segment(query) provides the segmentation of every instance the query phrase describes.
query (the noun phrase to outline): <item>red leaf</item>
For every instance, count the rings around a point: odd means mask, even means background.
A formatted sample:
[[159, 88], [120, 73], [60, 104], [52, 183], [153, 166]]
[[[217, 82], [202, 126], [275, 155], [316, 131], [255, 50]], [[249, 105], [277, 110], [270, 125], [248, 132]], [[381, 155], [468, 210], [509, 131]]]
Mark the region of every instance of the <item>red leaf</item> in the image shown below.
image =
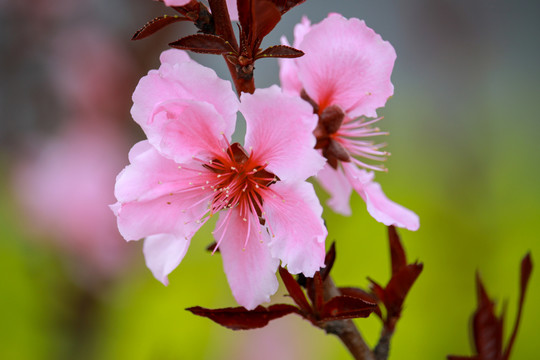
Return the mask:
[[384, 299], [381, 299], [388, 311], [388, 318], [393, 317], [399, 317], [401, 312], [402, 305], [410, 289], [423, 269], [423, 264], [418, 264], [416, 263], [407, 265], [399, 270], [396, 274], [394, 274], [384, 290]]
[[375, 296], [384, 304], [386, 304], [385, 301], [385, 289], [376, 282], [370, 278], [368, 278], [371, 284], [371, 288]]
[[171, 47], [185, 50], [189, 50], [197, 53], [214, 54], [218, 55], [223, 54], [232, 53], [234, 50], [227, 41], [222, 38], [218, 36], [207, 34], [197, 34], [193, 35], [187, 36], [169, 44]]
[[305, 314], [312, 314], [312, 309], [307, 300], [300, 286], [288, 271], [284, 268], [280, 267], [279, 272], [285, 286], [286, 286], [287, 290], [294, 301], [300, 308]]
[[171, 15], [165, 15], [160, 17], [157, 17], [147, 23], [140, 29], [134, 34], [131, 40], [139, 40], [147, 37], [153, 34], [159, 30], [170, 24], [181, 21], [190, 21], [190, 19], [185, 17], [181, 17], [177, 15], [169, 16]]
[[392, 269], [392, 276], [399, 271], [399, 270], [407, 265], [407, 262], [405, 252], [400, 240], [399, 236], [394, 226], [388, 226], [388, 236], [389, 240], [391, 257]]
[[333, 242], [330, 247], [325, 256], [325, 260], [324, 261], [325, 267], [320, 270], [320, 271], [323, 281], [327, 278], [335, 262], [336, 257], [335, 242]]
[[257, 59], [266, 58], [295, 58], [303, 56], [304, 52], [294, 48], [288, 46], [282, 45], [275, 45], [268, 48], [258, 53], [255, 58]]
[[489, 298], [480, 278], [477, 273], [477, 279], [478, 305], [473, 317], [473, 332], [475, 347], [478, 354], [482, 360], [499, 360], [502, 353], [502, 321], [495, 316], [494, 309], [494, 304]]
[[376, 297], [364, 290], [359, 288], [349, 287], [340, 287], [339, 290], [341, 294], [346, 296], [358, 298], [363, 300], [367, 302], [376, 303], [377, 303], [378, 299]]
[[[189, 13], [198, 13], [201, 5], [197, 0], [191, 0], [190, 2], [182, 6], [170, 6], [170, 7], [183, 15], [187, 15]], [[163, 0], [159, 0], [157, 1], [164, 2]]]
[[315, 308], [317, 312], [321, 312], [323, 307], [324, 300], [324, 296], [323, 281], [320, 272], [316, 272], [313, 278], [314, 292], [315, 292], [313, 301], [314, 305]]
[[[253, 18], [252, 20], [253, 28], [251, 29], [252, 33], [251, 41], [252, 39], [252, 46], [256, 42], [260, 43], [265, 36], [272, 31], [274, 27], [278, 24], [281, 19], [281, 14], [275, 5], [275, 4], [270, 1], [266, 0], [255, 0], [254, 5]], [[258, 49], [252, 49], [255, 51]]]
[[321, 321], [328, 321], [363, 317], [367, 317], [375, 310], [377, 306], [375, 303], [367, 302], [359, 298], [346, 296], [336, 296], [325, 303], [320, 314]]
[[253, 310], [249, 311], [242, 307], [217, 309], [206, 309], [198, 306], [185, 309], [196, 315], [208, 318], [217, 323], [232, 330], [245, 330], [259, 328], [266, 326], [269, 321], [279, 318], [292, 313], [298, 313], [298, 309], [292, 305], [282, 304], [277, 304], [267, 308], [259, 306]]
[[518, 308], [518, 312], [516, 320], [512, 334], [506, 348], [503, 359], [508, 360], [514, 343], [517, 335], [517, 333], [521, 318], [524, 301], [527, 288], [533, 266], [531, 256], [529, 252], [523, 259], [521, 263], [520, 291], [520, 295]]
[[276, 6], [281, 13], [282, 15], [291, 9], [291, 8], [296, 6], [304, 2], [306, 0], [271, 0]]
[[[340, 293], [345, 296], [353, 297], [361, 299], [367, 302], [374, 303], [378, 303], [378, 298], [372, 294], [371, 294], [364, 290], [359, 288], [347, 287], [342, 287], [344, 288], [339, 288]], [[377, 314], [376, 315], [382, 318], [382, 314], [380, 309], [378, 305], [377, 308], [373, 311]]]
[[237, 5], [239, 20], [240, 25], [244, 32], [248, 32], [251, 30], [253, 15], [252, 11], [253, 5], [254, 0], [237, 0]]

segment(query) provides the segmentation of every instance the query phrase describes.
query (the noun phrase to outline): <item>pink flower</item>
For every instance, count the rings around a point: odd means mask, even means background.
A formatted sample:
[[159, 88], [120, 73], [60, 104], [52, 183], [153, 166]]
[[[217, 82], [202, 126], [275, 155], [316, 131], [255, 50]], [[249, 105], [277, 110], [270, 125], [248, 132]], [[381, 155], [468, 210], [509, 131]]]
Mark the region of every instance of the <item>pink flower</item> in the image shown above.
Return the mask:
[[[37, 150], [31, 158], [19, 162], [14, 173], [14, 190], [24, 212], [31, 220], [32, 228], [36, 234], [49, 240], [61, 251], [67, 254], [66, 258], [76, 279], [81, 285], [91, 287], [103, 280], [113, 277], [124, 269], [129, 258], [129, 250], [117, 233], [115, 224], [106, 206], [114, 199], [111, 189], [115, 175], [122, 167], [121, 153], [127, 149], [121, 133], [114, 128], [103, 126], [102, 119], [80, 118], [62, 131], [58, 136], [45, 142], [32, 141]], [[97, 122], [100, 126], [92, 126]]]
[[[296, 59], [280, 59], [280, 77], [285, 92], [298, 95], [311, 104], [319, 119], [318, 125], [314, 133], [317, 139], [316, 147], [329, 162], [317, 176], [318, 182], [332, 195], [327, 204], [340, 214], [351, 215], [349, 199], [353, 188], [364, 200], [369, 213], [379, 222], [415, 230], [419, 227], [418, 215], [386, 198], [378, 183], [373, 182], [374, 174], [365, 170], [385, 170], [381, 165], [370, 164], [369, 161], [383, 161], [388, 154], [380, 149], [385, 144], [377, 144], [365, 138], [386, 134], [370, 126], [378, 121], [376, 109], [385, 105], [386, 100], [394, 93], [390, 78], [396, 56], [392, 46], [358, 19], [347, 19], [337, 14], [331, 14], [320, 23], [312, 26], [306, 17], [295, 28], [294, 47], [306, 52], [304, 56]], [[286, 39], [282, 37], [282, 43], [288, 44]], [[375, 118], [367, 121], [363, 116]]]
[[[228, 81], [220, 80], [213, 71], [194, 62], [182, 51], [168, 50], [161, 55], [161, 69], [151, 71], [142, 79], [134, 92], [132, 114], [148, 136], [148, 140], [136, 144], [129, 153], [130, 164], [118, 175], [115, 191], [118, 203], [112, 206], [118, 218], [118, 228], [127, 241], [146, 238], [143, 249], [147, 265], [158, 280], [167, 285], [167, 276], [181, 261], [195, 232], [211, 217], [220, 212], [214, 235], [223, 259], [224, 269], [234, 296], [239, 304], [251, 310], [268, 299], [279, 288], [275, 273], [280, 261], [291, 272], [311, 276], [324, 264], [324, 241], [327, 234], [321, 218], [322, 210], [312, 186], [305, 181], [323, 166], [324, 160], [314, 148], [315, 139], [312, 133], [318, 121], [310, 106], [299, 98], [285, 95], [276, 86], [249, 94], [242, 94], [240, 105]], [[236, 113], [239, 108], [247, 122], [245, 145], [230, 142], [236, 121]]]

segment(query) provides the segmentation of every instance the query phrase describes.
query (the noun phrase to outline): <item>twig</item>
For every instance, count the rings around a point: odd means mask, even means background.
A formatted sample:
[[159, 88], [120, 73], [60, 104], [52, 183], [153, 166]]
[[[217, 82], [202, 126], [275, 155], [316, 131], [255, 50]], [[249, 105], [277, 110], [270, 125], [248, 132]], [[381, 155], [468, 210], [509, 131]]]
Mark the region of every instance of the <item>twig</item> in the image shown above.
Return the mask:
[[[366, 343], [352, 320], [337, 320], [328, 322], [323, 325], [323, 329], [328, 333], [338, 336], [356, 360], [375, 360], [374, 354]], [[325, 301], [333, 297], [341, 295], [330, 276], [328, 276], [324, 282], [324, 293]]]
[[[238, 52], [238, 45], [232, 26], [227, 7], [226, 0], [209, 0], [209, 5], [214, 19], [216, 34], [221, 36], [230, 43], [233, 48]], [[238, 77], [238, 72], [235, 65], [231, 63], [227, 60], [226, 55], [223, 55], [224, 59], [226, 62], [237, 92], [239, 96], [242, 92], [253, 93], [255, 89], [253, 76], [249, 80]]]

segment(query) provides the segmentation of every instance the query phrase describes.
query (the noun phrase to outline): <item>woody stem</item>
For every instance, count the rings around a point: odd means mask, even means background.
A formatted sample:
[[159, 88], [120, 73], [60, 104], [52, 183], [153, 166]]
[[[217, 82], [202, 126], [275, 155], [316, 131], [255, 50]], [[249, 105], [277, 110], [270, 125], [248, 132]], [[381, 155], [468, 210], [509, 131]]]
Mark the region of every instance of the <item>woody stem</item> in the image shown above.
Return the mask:
[[[375, 360], [375, 356], [366, 343], [352, 320], [336, 320], [327, 322], [323, 325], [323, 329], [328, 333], [338, 336], [343, 343], [347, 348], [355, 360]], [[330, 276], [328, 276], [323, 284], [325, 301], [341, 294], [339, 290], [335, 285]]]
[[[238, 45], [229, 15], [226, 0], [209, 0], [209, 4], [215, 24], [216, 34], [222, 37], [231, 44], [235, 51], [239, 51]], [[223, 55], [224, 59], [226, 62], [237, 92], [239, 96], [242, 92], [253, 93], [255, 89], [253, 76], [248, 80], [240, 77], [236, 68], [236, 66], [228, 61], [225, 55]]]

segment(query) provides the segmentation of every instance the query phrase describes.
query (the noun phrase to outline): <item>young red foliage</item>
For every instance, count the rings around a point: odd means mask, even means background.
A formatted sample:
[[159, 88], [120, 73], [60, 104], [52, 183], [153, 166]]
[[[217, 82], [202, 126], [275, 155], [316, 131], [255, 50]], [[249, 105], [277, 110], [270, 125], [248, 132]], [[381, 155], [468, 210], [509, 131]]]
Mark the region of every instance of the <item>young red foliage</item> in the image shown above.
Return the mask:
[[277, 304], [267, 308], [260, 306], [250, 311], [246, 310], [244, 307], [213, 309], [208, 309], [197, 306], [186, 309], [196, 315], [206, 317], [223, 326], [233, 330], [245, 330], [261, 328], [267, 325], [270, 321], [292, 313], [299, 312], [297, 308], [291, 305], [283, 304]]
[[214, 54], [218, 55], [223, 54], [228, 54], [234, 51], [230, 44], [221, 37], [215, 35], [203, 34], [197, 34], [193, 35], [187, 36], [169, 44], [171, 47], [184, 50], [189, 50], [197, 53]]
[[388, 283], [384, 288], [373, 280], [368, 278], [371, 283], [371, 288], [372, 292], [384, 305], [386, 309], [386, 315], [383, 320], [388, 331], [394, 331], [395, 325], [401, 314], [403, 303], [409, 291], [423, 269], [423, 264], [415, 262], [411, 264], [407, 264], [406, 255], [398, 234], [394, 226], [389, 226], [388, 231], [391, 259], [392, 276]]
[[517, 317], [510, 339], [505, 349], [503, 349], [503, 325], [504, 311], [498, 318], [494, 312], [495, 304], [489, 297], [485, 288], [478, 274], [476, 278], [478, 303], [477, 308], [473, 315], [473, 336], [476, 354], [469, 357], [448, 355], [447, 360], [508, 360], [516, 338], [521, 316], [526, 292], [533, 266], [530, 254], [528, 253], [521, 262], [520, 294]]
[[192, 21], [189, 18], [176, 15], [171, 16], [166, 15], [157, 17], [148, 22], [140, 29], [134, 34], [131, 40], [139, 40], [147, 37], [153, 34], [159, 30], [170, 24], [181, 21]]

